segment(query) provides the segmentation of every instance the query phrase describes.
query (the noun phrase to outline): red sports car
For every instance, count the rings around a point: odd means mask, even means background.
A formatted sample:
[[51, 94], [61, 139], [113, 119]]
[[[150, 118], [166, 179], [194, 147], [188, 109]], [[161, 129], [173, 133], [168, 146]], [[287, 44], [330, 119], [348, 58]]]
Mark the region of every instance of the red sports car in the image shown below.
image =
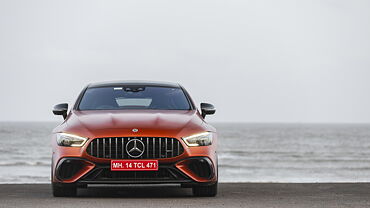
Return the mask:
[[218, 173], [216, 148], [217, 144], [217, 136], [215, 128], [208, 124], [204, 119], [206, 115], [216, 113], [213, 105], [206, 103], [201, 103], [199, 111], [185, 89], [178, 84], [161, 82], [124, 81], [118, 82], [92, 83], [83, 89], [72, 108], [68, 113], [68, 104], [64, 103], [55, 106], [52, 112], [56, 115], [62, 115], [65, 121], [53, 130], [52, 141], [52, 181], [53, 195], [57, 197], [64, 196], [75, 196], [78, 188], [84, 188], [98, 184], [177, 184], [183, 187], [191, 187], [195, 196], [215, 196], [217, 192]]

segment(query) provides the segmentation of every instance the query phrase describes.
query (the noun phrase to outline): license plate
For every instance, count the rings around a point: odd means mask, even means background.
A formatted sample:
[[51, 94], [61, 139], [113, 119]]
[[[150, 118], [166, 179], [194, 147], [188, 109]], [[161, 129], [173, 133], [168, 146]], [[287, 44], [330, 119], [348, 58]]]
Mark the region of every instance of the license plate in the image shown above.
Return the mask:
[[157, 171], [158, 169], [158, 160], [111, 160], [111, 171]]

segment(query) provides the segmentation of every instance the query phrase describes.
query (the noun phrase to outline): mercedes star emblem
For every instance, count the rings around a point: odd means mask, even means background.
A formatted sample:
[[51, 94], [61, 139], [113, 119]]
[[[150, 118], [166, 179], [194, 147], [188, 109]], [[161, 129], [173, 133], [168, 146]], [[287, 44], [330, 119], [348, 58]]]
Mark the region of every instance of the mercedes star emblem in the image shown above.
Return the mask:
[[140, 131], [136, 128], [135, 128], [131, 130], [133, 131], [132, 132], [136, 133], [136, 132]]
[[141, 140], [137, 139], [132, 139], [131, 141], [130, 139], [126, 145], [126, 150], [127, 154], [131, 157], [136, 158], [140, 157], [144, 152], [145, 150], [145, 146], [143, 142]]

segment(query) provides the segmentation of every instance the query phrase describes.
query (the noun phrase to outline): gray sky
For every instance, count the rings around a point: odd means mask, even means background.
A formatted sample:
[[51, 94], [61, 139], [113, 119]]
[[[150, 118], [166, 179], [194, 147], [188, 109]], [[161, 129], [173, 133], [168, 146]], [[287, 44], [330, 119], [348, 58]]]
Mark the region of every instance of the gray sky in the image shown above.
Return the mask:
[[51, 114], [52, 105], [65, 101], [72, 103], [82, 88], [90, 82], [113, 80], [158, 80], [178, 82], [185, 86], [197, 102], [205, 101], [215, 104], [218, 111], [215, 116], [210, 116], [209, 121], [284, 122], [370, 122], [370, 0], [321, 0], [297, 1], [279, 0], [262, 1], [206, 0], [183, 1], [167, 0], [97, 1], [93, 0], [75, 1], [0, 0], [0, 120], [63, 120]]

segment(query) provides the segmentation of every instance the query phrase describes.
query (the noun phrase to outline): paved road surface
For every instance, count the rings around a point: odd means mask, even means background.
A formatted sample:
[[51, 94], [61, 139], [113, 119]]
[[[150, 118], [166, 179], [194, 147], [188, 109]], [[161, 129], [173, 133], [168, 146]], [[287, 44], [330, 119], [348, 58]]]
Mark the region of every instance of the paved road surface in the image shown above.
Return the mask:
[[50, 207], [54, 208], [61, 207], [77, 207], [81, 208], [86, 207], [90, 208], [97, 207], [112, 208], [127, 207], [143, 208], [154, 207], [190, 207], [194, 208], [203, 207], [280, 207], [284, 208], [313, 207], [321, 207], [325, 208], [334, 207], [343, 207], [347, 208], [354, 207], [370, 207], [370, 183], [320, 184], [286, 184], [282, 183], [278, 184], [274, 183], [225, 183], [219, 185], [219, 193], [217, 197], [213, 198], [197, 198], [191, 196], [191, 190], [171, 187], [169, 188], [135, 188], [131, 187], [127, 188], [92, 188], [88, 190], [84, 189], [79, 190], [79, 197], [71, 198], [54, 198], [51, 194], [50, 185], [42, 184], [0, 184], [0, 207]]

